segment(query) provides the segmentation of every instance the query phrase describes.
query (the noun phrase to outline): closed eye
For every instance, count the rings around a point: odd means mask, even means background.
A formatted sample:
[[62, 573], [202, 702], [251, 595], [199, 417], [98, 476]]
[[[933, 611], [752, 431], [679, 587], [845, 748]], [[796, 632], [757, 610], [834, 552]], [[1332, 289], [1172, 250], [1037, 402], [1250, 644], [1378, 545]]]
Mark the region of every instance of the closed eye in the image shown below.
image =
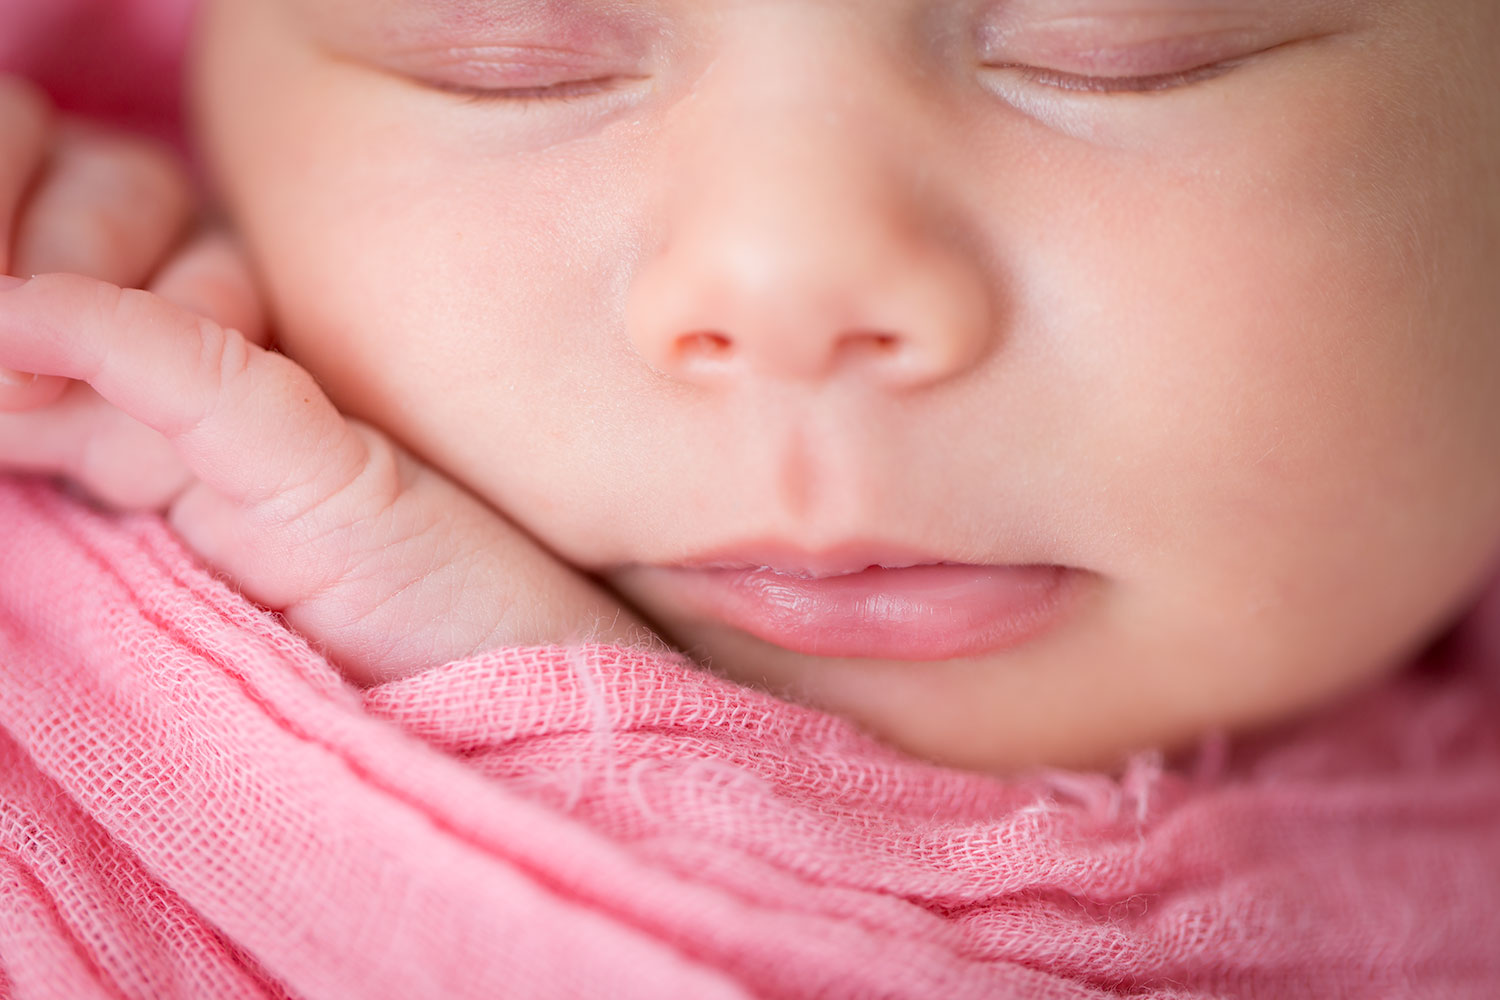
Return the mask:
[[607, 93], [644, 78], [612, 75], [588, 79], [563, 81], [542, 86], [491, 88], [437, 81], [425, 82], [432, 89], [456, 95], [477, 103], [504, 102], [520, 103], [539, 102], [552, 102], [563, 103]]
[[1245, 57], [1208, 64], [1173, 73], [1136, 76], [1102, 76], [1075, 74], [1039, 67], [1017, 64], [991, 64], [987, 69], [1014, 71], [1027, 82], [1059, 90], [1103, 95], [1118, 94], [1140, 94], [1174, 90], [1223, 75], [1244, 62]]
[[1225, 58], [1211, 60], [1170, 72], [1134, 75], [1076, 73], [1018, 62], [988, 62], [983, 66], [987, 70], [1015, 75], [1024, 83], [1059, 91], [1101, 96], [1162, 93], [1181, 89], [1222, 76], [1244, 65], [1293, 46], [1316, 41], [1326, 36], [1319, 34], [1269, 45], [1250, 51], [1241, 51]]

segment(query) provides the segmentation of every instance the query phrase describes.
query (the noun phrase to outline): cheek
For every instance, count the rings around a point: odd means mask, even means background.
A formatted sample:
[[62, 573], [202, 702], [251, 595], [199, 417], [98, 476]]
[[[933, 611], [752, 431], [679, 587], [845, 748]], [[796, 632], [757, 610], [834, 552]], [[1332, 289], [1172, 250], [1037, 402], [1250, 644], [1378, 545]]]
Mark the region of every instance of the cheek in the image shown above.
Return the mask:
[[[308, 199], [287, 207], [293, 223], [279, 227], [273, 219], [260, 232], [260, 247], [286, 323], [283, 346], [321, 376], [341, 404], [365, 417], [391, 418], [397, 428], [414, 417], [410, 402], [440, 413], [481, 393], [487, 405], [506, 412], [509, 399], [523, 416], [531, 398], [577, 384], [584, 371], [558, 362], [582, 349], [580, 334], [597, 332], [611, 314], [610, 279], [592, 261], [619, 257], [619, 251], [590, 248], [583, 233], [591, 217], [607, 223], [609, 215], [595, 212], [575, 190], [564, 196], [544, 183], [512, 183], [496, 191], [492, 170], [467, 176], [461, 158], [429, 163], [403, 158], [398, 162], [368, 162], [360, 184], [303, 184]], [[608, 367], [612, 338], [594, 337], [592, 362]], [[332, 180], [342, 169], [336, 150], [322, 163]]]
[[[273, 233], [259, 250], [274, 270], [285, 350], [316, 375], [342, 410], [381, 426], [411, 450], [508, 512], [560, 551], [582, 561], [601, 528], [574, 524], [565, 512], [595, 510], [599, 501], [588, 493], [631, 456], [622, 449], [605, 450], [600, 426], [614, 430], [635, 419], [629, 380], [640, 376], [617, 327], [622, 310], [610, 290], [621, 283], [599, 262], [623, 260], [628, 254], [604, 231], [618, 216], [595, 208], [576, 187], [561, 192], [544, 183], [495, 192], [490, 169], [466, 179], [454, 158], [436, 174], [406, 160], [370, 184], [383, 208], [372, 210], [369, 203], [308, 205], [283, 245]], [[285, 254], [317, 212], [328, 212], [315, 242], [317, 259], [301, 270], [295, 254]], [[359, 262], [357, 274], [341, 272], [337, 261]], [[432, 196], [434, 175], [443, 177], [441, 198]], [[393, 248], [371, 256], [368, 246]]]
[[[463, 124], [484, 121], [483, 111], [321, 60], [280, 40], [270, 5], [224, 4], [224, 24], [208, 26], [239, 41], [201, 62], [207, 143], [223, 187], [262, 267], [280, 321], [279, 345], [315, 374], [345, 412], [377, 423], [435, 464], [457, 474], [492, 500], [522, 512], [556, 500], [539, 496], [546, 463], [526, 461], [527, 453], [561, 454], [576, 446], [578, 422], [552, 419], [559, 400], [585, 409], [618, 370], [624, 338], [599, 333], [618, 321], [630, 251], [621, 205], [629, 190], [609, 179], [633, 175], [597, 161], [587, 141], [527, 154], [489, 148], [481, 130]], [[274, 75], [251, 70], [271, 51], [283, 52]], [[505, 444], [505, 461], [496, 460], [496, 442]], [[506, 170], [507, 155], [527, 160]]]
[[1091, 193], [1086, 207], [1053, 197], [1057, 231], [1070, 234], [1027, 279], [1058, 312], [1032, 318], [1066, 343], [1071, 331], [1091, 331], [1061, 358], [1072, 397], [1091, 401], [1082, 417], [1092, 456], [1112, 467], [1098, 504], [1128, 526], [1119, 569], [1176, 589], [1176, 601], [1159, 606], [1170, 617], [1235, 627], [1276, 642], [1272, 631], [1242, 627], [1277, 620], [1287, 640], [1328, 653], [1330, 643], [1369, 642], [1351, 660], [1427, 628], [1485, 571], [1497, 543], [1496, 512], [1500, 510], [1500, 413], [1494, 390], [1500, 359], [1493, 318], [1499, 305], [1494, 221], [1475, 221], [1500, 200], [1475, 137], [1488, 135], [1432, 110], [1457, 106], [1421, 80], [1373, 79], [1342, 84], [1330, 100], [1279, 101], [1279, 115], [1236, 122], [1239, 142], [1167, 163], [1117, 153], [1079, 161], [1048, 183]]

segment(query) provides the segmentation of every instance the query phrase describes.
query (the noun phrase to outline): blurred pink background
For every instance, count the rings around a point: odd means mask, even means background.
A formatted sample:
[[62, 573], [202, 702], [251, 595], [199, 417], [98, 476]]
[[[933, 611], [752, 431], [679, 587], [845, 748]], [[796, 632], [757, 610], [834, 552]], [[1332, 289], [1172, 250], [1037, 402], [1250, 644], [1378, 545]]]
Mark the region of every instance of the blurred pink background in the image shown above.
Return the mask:
[[0, 71], [18, 73], [45, 87], [62, 108], [173, 139], [179, 137], [181, 118], [178, 81], [183, 46], [194, 0], [0, 0]]

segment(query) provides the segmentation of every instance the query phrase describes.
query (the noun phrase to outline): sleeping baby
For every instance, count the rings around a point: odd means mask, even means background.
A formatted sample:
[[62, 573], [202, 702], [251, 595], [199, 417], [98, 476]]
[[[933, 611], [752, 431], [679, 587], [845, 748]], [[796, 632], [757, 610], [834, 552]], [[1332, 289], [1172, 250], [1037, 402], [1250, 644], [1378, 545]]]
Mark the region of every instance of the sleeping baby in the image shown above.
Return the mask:
[[[129, 215], [139, 266], [109, 271], [23, 250], [0, 287], [0, 365], [9, 371], [0, 456], [9, 468], [58, 475], [106, 508], [159, 512], [195, 557], [309, 643], [358, 690], [375, 690], [496, 651], [603, 644], [643, 658], [684, 656], [710, 675], [841, 720], [914, 760], [994, 777], [1056, 767], [1116, 773], [1138, 752], [1185, 753], [1214, 731], [1254, 737], [1387, 685], [1476, 604], [1500, 551], [1500, 8], [1487, 0], [943, 0], [713, 0], [206, 0], [199, 13], [189, 82], [197, 146], [237, 242], [212, 236], [168, 253], [186, 201], [177, 181], [94, 212]], [[86, 204], [76, 187], [23, 184], [53, 139], [33, 124], [0, 193], [44, 230], [43, 197]]]

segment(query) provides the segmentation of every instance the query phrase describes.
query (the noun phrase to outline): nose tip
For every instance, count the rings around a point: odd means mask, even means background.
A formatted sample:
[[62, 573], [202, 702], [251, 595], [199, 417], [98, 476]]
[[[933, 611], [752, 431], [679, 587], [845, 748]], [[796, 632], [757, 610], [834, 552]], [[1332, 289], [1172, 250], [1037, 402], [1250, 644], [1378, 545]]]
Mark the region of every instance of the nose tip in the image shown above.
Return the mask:
[[902, 267], [886, 274], [828, 267], [826, 262], [804, 260], [778, 269], [755, 268], [754, 274], [700, 248], [690, 261], [663, 255], [637, 275], [627, 322], [635, 349], [650, 366], [675, 379], [704, 385], [751, 378], [811, 381], [853, 377], [887, 388], [915, 388], [945, 381], [973, 367], [989, 347], [991, 318], [987, 287], [976, 272], [956, 261], [905, 259]]

